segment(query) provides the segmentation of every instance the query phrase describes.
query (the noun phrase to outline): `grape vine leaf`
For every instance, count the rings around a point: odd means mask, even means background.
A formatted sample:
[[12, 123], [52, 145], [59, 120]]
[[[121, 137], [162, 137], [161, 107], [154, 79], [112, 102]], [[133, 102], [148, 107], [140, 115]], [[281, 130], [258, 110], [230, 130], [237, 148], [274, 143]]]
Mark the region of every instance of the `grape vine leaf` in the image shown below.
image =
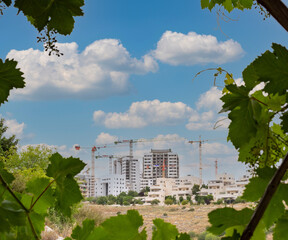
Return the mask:
[[74, 228], [72, 233], [71, 236], [73, 239], [82, 240], [87, 240], [87, 239], [91, 233], [94, 229], [95, 228], [95, 224], [94, 220], [93, 220], [88, 219], [84, 220], [82, 224], [82, 229], [78, 224], [78, 226]]
[[82, 16], [84, 12], [80, 9], [84, 4], [84, 0], [63, 0], [59, 1], [49, 0], [44, 1], [32, 0], [16, 0], [15, 5], [19, 10], [23, 12], [25, 16], [29, 17], [31, 23], [37, 28], [39, 32], [43, 30], [46, 25], [49, 30], [56, 30], [59, 34], [67, 35], [71, 33], [74, 27], [74, 16]]
[[[288, 70], [287, 66], [288, 62], [288, 50], [284, 47], [278, 44], [273, 43], [272, 46], [273, 52], [267, 51], [259, 57], [252, 62], [247, 68], [253, 67], [253, 70], [254, 74], [251, 78], [255, 78], [255, 72], [257, 75], [258, 81], [266, 83], [264, 89], [265, 92], [273, 94], [285, 95], [288, 88], [288, 83], [286, 80], [288, 77]], [[245, 77], [250, 77], [248, 73]]]
[[286, 211], [284, 215], [280, 218], [278, 220], [275, 227], [273, 235], [273, 239], [282, 240], [286, 240], [287, 238], [287, 234], [288, 218], [288, 211]]
[[[26, 207], [30, 208], [31, 204], [35, 204], [33, 208], [33, 212], [34, 211], [41, 214], [46, 214], [49, 207], [53, 205], [55, 201], [54, 196], [54, 192], [51, 187], [47, 187], [50, 185], [50, 180], [46, 178], [37, 178], [28, 182], [26, 186], [26, 190], [29, 194], [29, 197], [32, 199], [28, 202], [27, 202], [30, 206]], [[38, 196], [40, 198], [37, 200]]]
[[211, 11], [215, 6], [217, 4], [224, 7], [228, 12], [230, 12], [235, 8], [242, 10], [246, 8], [247, 9], [251, 9], [253, 2], [253, 0], [201, 0], [201, 5], [202, 9], [207, 8]]
[[190, 240], [191, 239], [189, 235], [186, 233], [180, 233], [180, 235], [176, 236], [176, 239], [174, 240]]
[[14, 60], [6, 59], [4, 63], [1, 58], [0, 61], [0, 105], [6, 101], [7, 101], [9, 94], [10, 90], [14, 88], [23, 88], [25, 85], [23, 74], [20, 70], [21, 69], [16, 68], [17, 64], [18, 63]]
[[138, 211], [134, 210], [128, 210], [126, 215], [119, 215], [115, 217], [112, 217], [103, 222], [101, 225], [106, 231], [108, 234], [107, 239], [111, 240], [116, 239], [122, 240], [131, 239], [135, 240], [146, 239], [147, 237], [146, 231], [145, 228], [139, 233], [139, 227], [143, 225], [143, 218], [139, 213]]
[[82, 162], [79, 158], [74, 158], [72, 157], [68, 158], [64, 158], [58, 153], [54, 153], [50, 158], [50, 163], [47, 169], [47, 176], [54, 178], [56, 184], [56, 188], [55, 193], [57, 200], [57, 205], [64, 215], [71, 216], [71, 206], [76, 203], [77, 203], [83, 199], [77, 183], [74, 177], [76, 174], [80, 173], [83, 168], [84, 168], [86, 164]]
[[263, 108], [257, 101], [249, 96], [249, 91], [243, 86], [238, 86], [235, 84], [225, 85], [229, 93], [225, 94], [221, 99], [224, 103], [224, 104], [220, 113], [230, 111], [228, 116], [231, 121], [229, 128], [229, 132], [228, 137], [231, 141], [235, 147], [237, 149], [246, 144], [251, 138], [255, 137], [258, 130], [263, 128], [259, 128], [259, 123], [263, 120], [262, 116]]
[[0, 162], [0, 174], [2, 178], [3, 178], [6, 183], [7, 184], [13, 183], [11, 182], [16, 178], [13, 175], [4, 168], [4, 164], [1, 160]]
[[173, 240], [177, 237], [178, 233], [178, 231], [175, 225], [173, 225], [170, 223], [164, 222], [164, 220], [159, 218], [153, 220], [154, 225], [156, 228], [157, 229], [153, 230], [152, 236], [152, 240], [163, 240], [161, 239], [170, 240], [174, 239]]
[[25, 211], [21, 208], [20, 208], [19, 204], [16, 203], [11, 201], [5, 200], [0, 204], [0, 223], [1, 221], [0, 228], [0, 232], [9, 232], [11, 227], [14, 226], [25, 226], [26, 222], [26, 216]]
[[208, 214], [209, 222], [210, 222], [212, 226], [207, 229], [210, 232], [216, 235], [218, 235], [222, 234], [225, 230], [233, 227], [234, 228], [239, 232], [239, 226], [241, 231], [243, 231], [245, 226], [247, 225], [254, 211], [248, 208], [245, 208], [239, 211], [236, 210], [232, 208], [226, 208], [226, 207], [221, 209], [217, 209], [213, 211]]
[[[120, 215], [113, 217], [111, 217], [105, 221], [98, 227], [95, 228], [94, 225], [95, 224], [93, 220], [85, 220], [83, 223], [83, 227], [77, 226], [73, 231], [71, 237], [76, 240], [115, 240], [113, 239], [122, 240], [128, 240], [126, 239], [135, 240], [147, 240], [147, 234], [145, 228], [139, 233], [139, 229], [143, 224], [143, 218], [138, 211], [134, 210], [128, 210], [126, 215]], [[67, 238], [64, 240], [71, 240], [71, 238]]]

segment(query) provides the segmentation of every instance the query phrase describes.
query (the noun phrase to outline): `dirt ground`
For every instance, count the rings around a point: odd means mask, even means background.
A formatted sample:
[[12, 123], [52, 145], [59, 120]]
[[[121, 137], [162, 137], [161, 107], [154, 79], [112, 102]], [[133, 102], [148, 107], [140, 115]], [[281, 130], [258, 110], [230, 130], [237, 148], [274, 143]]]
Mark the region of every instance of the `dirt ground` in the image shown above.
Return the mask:
[[[151, 239], [152, 233], [153, 219], [157, 218], [161, 218], [165, 221], [174, 224], [178, 228], [179, 232], [184, 232], [188, 233], [192, 231], [196, 233], [200, 233], [205, 231], [207, 226], [209, 226], [208, 217], [208, 213], [213, 210], [219, 208], [223, 208], [225, 205], [199, 205], [185, 206], [185, 207], [177, 205], [167, 206], [112, 206], [90, 205], [90, 207], [95, 208], [106, 218], [117, 215], [117, 213], [125, 214], [129, 209], [134, 209], [138, 210], [143, 217], [144, 221], [144, 226], [146, 229], [148, 235], [148, 239]], [[247, 204], [237, 204], [232, 207], [239, 210], [247, 206]]]

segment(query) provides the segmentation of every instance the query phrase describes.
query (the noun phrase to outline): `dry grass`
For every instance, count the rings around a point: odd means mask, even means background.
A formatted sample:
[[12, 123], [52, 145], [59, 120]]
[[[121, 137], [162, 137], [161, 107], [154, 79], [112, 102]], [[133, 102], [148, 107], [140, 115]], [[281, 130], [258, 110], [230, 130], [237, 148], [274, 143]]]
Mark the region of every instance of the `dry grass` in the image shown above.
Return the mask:
[[[198, 234], [205, 231], [207, 226], [209, 226], [208, 217], [208, 213], [213, 210], [219, 208], [223, 208], [223, 205], [198, 205], [188, 206], [184, 209], [182, 209], [183, 206], [174, 205], [170, 206], [111, 206], [89, 205], [89, 208], [96, 208], [106, 219], [112, 216], [116, 216], [119, 211], [121, 214], [125, 214], [129, 209], [134, 209], [138, 210], [143, 217], [144, 221], [144, 225], [148, 234], [148, 239], [151, 239], [152, 233], [153, 219], [157, 218], [161, 218], [170, 223], [174, 224], [178, 228], [179, 232], [188, 232], [192, 231]], [[247, 206], [247, 204], [238, 204], [233, 207], [238, 210]]]

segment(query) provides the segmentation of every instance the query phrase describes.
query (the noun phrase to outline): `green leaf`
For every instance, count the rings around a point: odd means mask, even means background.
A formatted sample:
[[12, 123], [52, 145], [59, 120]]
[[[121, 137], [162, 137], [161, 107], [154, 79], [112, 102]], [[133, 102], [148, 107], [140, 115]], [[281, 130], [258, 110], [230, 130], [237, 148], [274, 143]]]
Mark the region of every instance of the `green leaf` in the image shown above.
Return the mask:
[[4, 63], [3, 62], [1, 58], [0, 61], [0, 105], [6, 101], [7, 101], [10, 91], [14, 88], [22, 88], [25, 86], [24, 77], [22, 77], [23, 73], [18, 69], [16, 68], [17, 62], [13, 60], [6, 59]]
[[24, 13], [24, 15], [28, 17], [34, 21], [30, 21], [38, 30], [39, 32], [43, 30], [46, 25], [49, 30], [56, 30], [58, 33], [66, 35], [71, 33], [74, 27], [74, 16], [82, 16], [84, 12], [80, 9], [84, 4], [84, 0], [60, 0], [56, 1], [50, 0], [45, 0], [41, 1], [35, 0], [16, 0], [15, 5], [18, 9]]
[[54, 153], [50, 158], [50, 164], [47, 169], [47, 176], [50, 177], [54, 178], [56, 181], [61, 180], [62, 180], [68, 176], [68, 175], [73, 177], [80, 173], [83, 168], [84, 168], [86, 164], [82, 162], [79, 158], [75, 158], [71, 157], [67, 158], [63, 158], [59, 153]]
[[251, 138], [255, 137], [258, 129], [263, 129], [258, 127], [261, 120], [263, 122], [263, 107], [254, 99], [249, 96], [249, 90], [242, 86], [239, 87], [234, 84], [226, 85], [226, 88], [231, 92], [224, 95], [221, 99], [224, 103], [223, 108], [220, 112], [232, 111], [227, 115], [231, 121], [229, 128], [229, 132], [228, 137], [231, 141], [235, 147], [237, 149], [246, 144]]
[[229, 12], [231, 12], [233, 9], [232, 0], [225, 0], [223, 4], [224, 8]]
[[71, 216], [71, 207], [76, 203], [77, 203], [83, 199], [77, 183], [74, 177], [76, 174], [80, 173], [83, 168], [87, 165], [81, 161], [77, 158], [64, 158], [58, 153], [54, 153], [50, 158], [50, 164], [47, 169], [47, 176], [53, 177], [56, 183], [56, 188], [55, 193], [57, 200], [57, 205], [64, 215]]
[[[33, 208], [34, 212], [46, 214], [49, 207], [50, 207], [54, 204], [55, 200], [54, 195], [53, 197], [54, 192], [51, 187], [47, 186], [50, 185], [50, 180], [46, 178], [38, 178], [28, 182], [26, 186], [26, 190], [30, 193], [30, 197], [32, 193], [33, 194], [32, 196], [34, 201], [31, 203], [35, 204]], [[36, 198], [40, 197], [38, 200]]]
[[121, 240], [125, 240], [129, 239], [134, 240], [139, 240], [143, 239], [143, 240], [147, 238], [146, 230], [144, 229], [139, 234], [139, 227], [143, 225], [143, 217], [139, 215], [138, 211], [134, 210], [128, 210], [126, 215], [119, 215], [115, 217], [112, 217], [103, 222], [101, 225], [105, 230], [108, 234], [107, 238], [105, 239], [114, 240], [114, 239]]
[[288, 67], [287, 69], [288, 61], [288, 52], [286, 48], [278, 44], [273, 43], [272, 46], [274, 52], [267, 51], [259, 57], [252, 63], [256, 72], [258, 76], [259, 81], [262, 81], [266, 83], [264, 90], [265, 92], [275, 94], [282, 95], [286, 94], [288, 87], [288, 80], [287, 82], [288, 74]]
[[2, 178], [3, 178], [6, 183], [7, 184], [13, 183], [11, 182], [15, 179], [14, 176], [5, 169], [4, 168], [4, 164], [1, 160], [0, 163], [0, 174]]
[[253, 0], [240, 0], [240, 3], [244, 8], [251, 9], [251, 8], [253, 4]]
[[79, 226], [78, 226], [75, 228], [74, 228], [72, 233], [71, 236], [73, 239], [82, 240], [86, 240], [94, 229], [95, 228], [95, 224], [94, 220], [91, 220], [87, 219], [82, 223], [83, 227], [82, 228]]
[[230, 228], [241, 227], [242, 231], [243, 231], [245, 226], [247, 225], [250, 220], [253, 213], [253, 210], [249, 209], [250, 208], [245, 208], [239, 211], [236, 210], [232, 208], [224, 208], [220, 209], [217, 209], [213, 211], [208, 214], [209, 222], [210, 222], [212, 226], [207, 229], [210, 232], [216, 235], [218, 235], [222, 234], [225, 230]]
[[288, 218], [288, 211], [286, 211], [284, 215], [280, 217], [276, 224], [273, 235], [273, 239], [282, 240], [286, 240], [287, 238], [287, 234]]
[[181, 233], [180, 235], [176, 237], [176, 240], [190, 240], [191, 239], [189, 235], [186, 233]]
[[209, 0], [201, 0], [201, 7], [202, 9], [207, 8], [208, 8], [209, 4]]
[[1, 203], [0, 208], [0, 223], [1, 221], [0, 228], [0, 232], [9, 232], [11, 227], [14, 226], [25, 226], [26, 222], [26, 216], [25, 211], [21, 208], [20, 208], [19, 204], [16, 203], [11, 201], [5, 200]]
[[154, 219], [153, 222], [156, 228], [156, 230], [154, 230], [152, 236], [152, 240], [163, 240], [161, 239], [170, 240], [175, 239], [178, 234], [178, 231], [175, 225], [173, 225], [170, 223], [164, 222], [164, 220], [162, 219]]

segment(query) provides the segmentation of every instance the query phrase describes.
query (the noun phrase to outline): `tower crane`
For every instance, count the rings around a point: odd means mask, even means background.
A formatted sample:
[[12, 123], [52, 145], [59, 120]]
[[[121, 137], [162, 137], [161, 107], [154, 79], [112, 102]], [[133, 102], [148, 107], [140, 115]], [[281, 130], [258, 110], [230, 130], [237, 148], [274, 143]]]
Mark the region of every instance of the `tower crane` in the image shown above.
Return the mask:
[[207, 141], [209, 140], [201, 140], [201, 136], [200, 134], [199, 139], [198, 141], [193, 140], [193, 141], [191, 140], [187, 142], [191, 144], [195, 143], [199, 143], [199, 173], [200, 181], [200, 185], [202, 185], [202, 169], [203, 171], [202, 164], [202, 143]]
[[90, 172], [91, 178], [91, 185], [93, 186], [91, 190], [91, 196], [95, 196], [95, 153], [98, 149], [103, 148], [111, 147], [109, 145], [97, 146], [87, 147], [83, 147], [79, 145], [75, 145], [75, 150], [87, 149], [91, 149], [91, 168]]
[[131, 160], [133, 157], [133, 145], [134, 143], [149, 142], [167, 141], [176, 141], [180, 139], [174, 138], [176, 139], [171, 138], [173, 139], [165, 139], [157, 138], [147, 139], [141, 138], [143, 139], [138, 139], [122, 140], [116, 141], [113, 143], [118, 144], [128, 144], [129, 142], [129, 151], [130, 149], [129, 154]]
[[[209, 141], [213, 141], [218, 139], [209, 139], [201, 140], [201, 134], [199, 137], [199, 140], [191, 140], [187, 142], [191, 144], [195, 143], [199, 143], [199, 172], [200, 182], [202, 186], [202, 169], [203, 171], [202, 162], [202, 143]], [[216, 158], [215, 163], [215, 177], [217, 177], [218, 165], [218, 161]], [[221, 139], [223, 138], [218, 138]]]

